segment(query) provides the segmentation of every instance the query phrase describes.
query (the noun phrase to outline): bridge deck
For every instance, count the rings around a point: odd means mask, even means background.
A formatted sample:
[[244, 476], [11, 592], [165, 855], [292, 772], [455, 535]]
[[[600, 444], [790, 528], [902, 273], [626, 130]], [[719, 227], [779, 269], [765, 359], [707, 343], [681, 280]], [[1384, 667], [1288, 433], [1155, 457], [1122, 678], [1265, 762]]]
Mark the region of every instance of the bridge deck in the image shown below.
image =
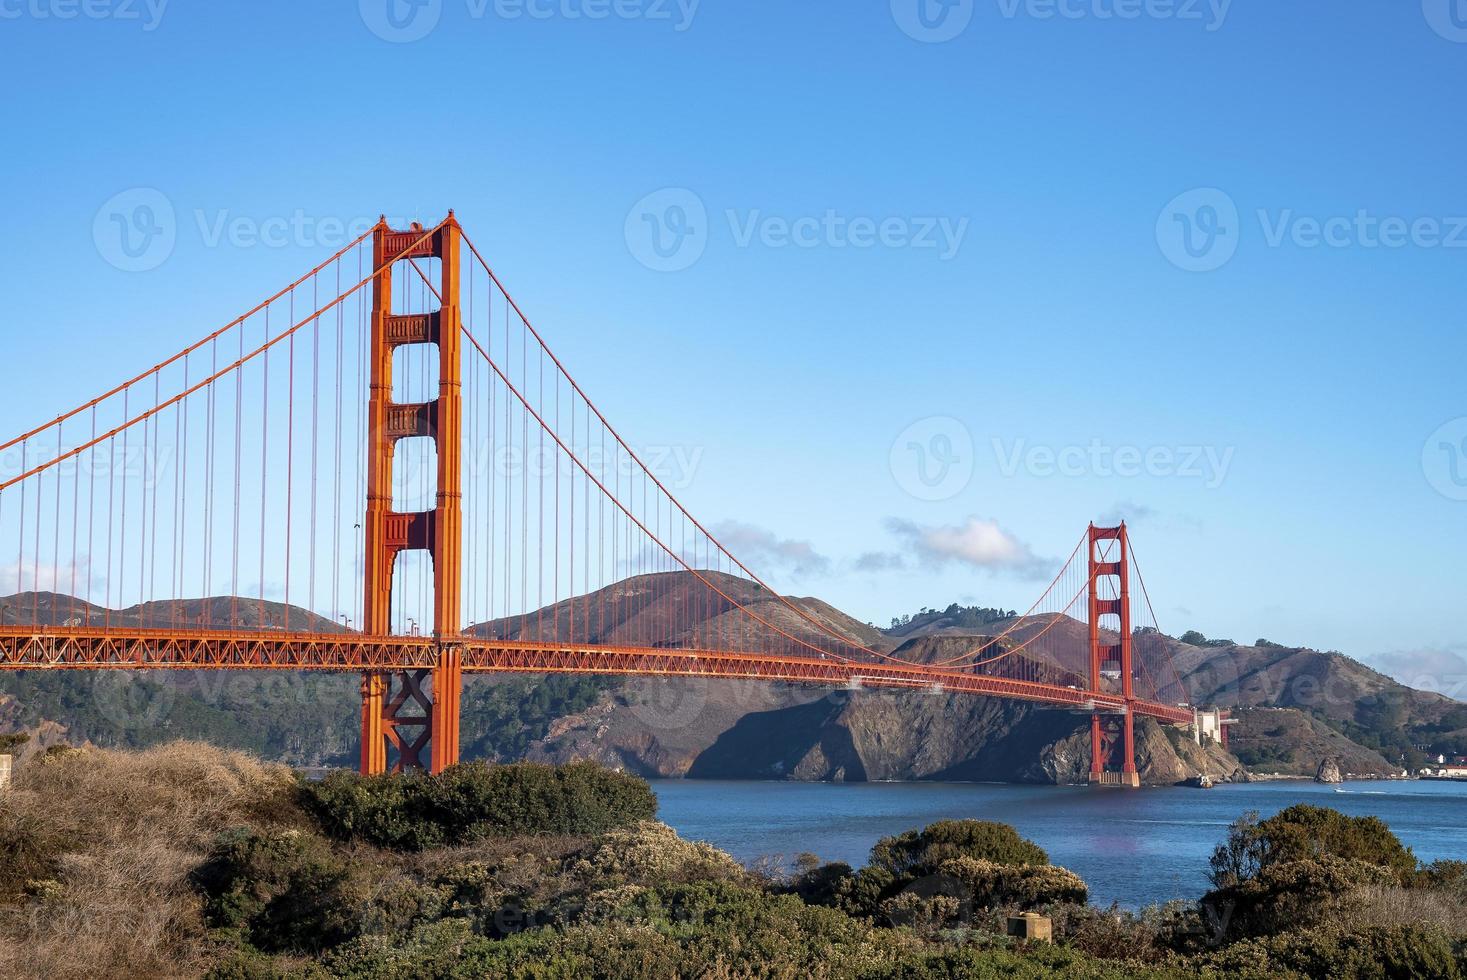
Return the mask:
[[[48, 628], [0, 626], [0, 669], [264, 669], [340, 671], [387, 671], [432, 668], [445, 645], [458, 649], [465, 672], [562, 673], [696, 677], [812, 683], [826, 686], [921, 690], [1002, 697], [1110, 713], [1124, 712], [1126, 703], [1120, 695], [947, 669], [813, 657], [763, 655], [715, 650], [695, 650], [507, 641], [467, 637], [447, 644], [431, 637], [365, 637], [356, 634], [144, 629]], [[1139, 700], [1131, 703], [1135, 714], [1179, 724], [1194, 720], [1189, 708]]]

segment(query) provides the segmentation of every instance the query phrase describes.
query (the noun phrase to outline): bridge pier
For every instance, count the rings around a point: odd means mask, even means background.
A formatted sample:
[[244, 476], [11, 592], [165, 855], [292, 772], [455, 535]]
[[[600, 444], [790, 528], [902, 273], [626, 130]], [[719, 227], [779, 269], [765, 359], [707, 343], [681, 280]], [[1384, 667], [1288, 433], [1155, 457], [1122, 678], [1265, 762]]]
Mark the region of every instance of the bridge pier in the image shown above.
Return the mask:
[[[462, 656], [456, 642], [461, 632], [462, 472], [462, 380], [460, 286], [461, 231], [451, 211], [444, 222], [430, 231], [416, 225], [405, 231], [391, 230], [383, 218], [373, 232], [373, 309], [371, 314], [368, 461], [366, 508], [363, 633], [372, 637], [392, 634], [391, 606], [397, 557], [407, 550], [427, 551], [433, 563], [434, 637], [439, 641], [433, 669], [367, 673], [363, 679], [361, 771], [366, 774], [424, 769], [437, 773], [458, 762]], [[432, 511], [404, 513], [393, 510], [393, 474], [396, 443], [405, 438], [432, 438], [437, 450], [437, 500]], [[439, 388], [436, 400], [419, 404], [400, 404], [393, 401], [393, 357], [395, 349], [409, 345], [437, 346], [439, 353]], [[440, 260], [439, 309], [420, 313], [393, 314], [393, 267], [419, 258]]]

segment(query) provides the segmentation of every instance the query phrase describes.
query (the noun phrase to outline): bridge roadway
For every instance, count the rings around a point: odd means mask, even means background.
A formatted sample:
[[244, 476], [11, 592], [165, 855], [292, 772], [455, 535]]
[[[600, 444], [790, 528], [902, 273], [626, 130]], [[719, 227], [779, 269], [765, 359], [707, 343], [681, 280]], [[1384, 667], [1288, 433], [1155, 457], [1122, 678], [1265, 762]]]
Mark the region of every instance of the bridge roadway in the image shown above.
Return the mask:
[[[695, 677], [811, 683], [834, 687], [924, 690], [1010, 698], [1066, 707], [1086, 712], [1125, 713], [1126, 701], [1118, 694], [937, 668], [814, 657], [796, 657], [719, 651], [492, 640], [468, 636], [452, 641], [406, 636], [366, 637], [351, 633], [288, 633], [281, 631], [234, 631], [0, 626], [0, 669], [259, 669], [352, 672], [430, 669], [445, 649], [457, 649], [464, 673], [561, 673]], [[1193, 722], [1191, 708], [1138, 700], [1132, 702], [1133, 713], [1178, 725]]]

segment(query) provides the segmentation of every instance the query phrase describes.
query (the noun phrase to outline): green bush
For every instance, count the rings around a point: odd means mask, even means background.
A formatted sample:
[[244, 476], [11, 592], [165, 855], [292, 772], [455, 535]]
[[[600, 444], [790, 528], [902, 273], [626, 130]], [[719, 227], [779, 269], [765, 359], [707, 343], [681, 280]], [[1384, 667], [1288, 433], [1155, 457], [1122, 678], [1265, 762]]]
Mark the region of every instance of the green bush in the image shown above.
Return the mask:
[[859, 980], [1051, 980], [1058, 977], [1067, 980], [1176, 980], [1191, 973], [1093, 959], [1078, 950], [1038, 943], [1022, 950], [990, 949], [972, 945], [924, 952], [906, 956], [895, 963], [871, 966], [857, 973]]
[[568, 862], [568, 870], [581, 880], [599, 885], [630, 883], [644, 885], [656, 885], [714, 881], [741, 881], [747, 876], [742, 867], [729, 855], [705, 843], [682, 840], [670, 827], [647, 820], [633, 828], [614, 830], [601, 836], [582, 852]]
[[1338, 980], [1461, 980], [1465, 969], [1449, 938], [1437, 931], [1418, 928], [1372, 929], [1353, 935], [1319, 931], [1294, 932], [1239, 943], [1207, 958], [1204, 963], [1226, 977], [1248, 972], [1276, 975], [1295, 974], [1305, 977]]
[[205, 862], [191, 874], [191, 883], [204, 894], [206, 919], [214, 927], [235, 931], [253, 947], [269, 952], [317, 952], [344, 942], [360, 931], [360, 913], [364, 906], [365, 890], [357, 888], [352, 869], [322, 838], [294, 831], [267, 833], [248, 827], [222, 833]]
[[1409, 881], [1416, 872], [1417, 862], [1411, 851], [1376, 817], [1350, 817], [1331, 809], [1299, 804], [1288, 808], [1265, 820], [1258, 821], [1256, 813], [1249, 813], [1232, 825], [1227, 838], [1215, 851], [1211, 859], [1213, 885], [1225, 887], [1250, 880], [1271, 865], [1331, 858], [1362, 862], [1388, 869], [1398, 881]]
[[654, 818], [658, 801], [645, 780], [585, 763], [558, 767], [530, 764], [496, 766], [470, 762], [433, 777], [388, 775], [366, 777], [342, 771], [305, 786], [305, 804], [327, 834], [340, 840], [365, 842], [390, 849], [410, 851], [469, 843], [490, 837], [595, 834]]
[[851, 875], [838, 879], [832, 886], [832, 906], [848, 915], [867, 918], [877, 915], [884, 897], [895, 892], [898, 878], [885, 868], [868, 866]]
[[1016, 907], [1022, 910], [1063, 903], [1083, 904], [1088, 898], [1088, 889], [1084, 881], [1067, 869], [1051, 866], [1007, 865], [966, 857], [945, 861], [938, 870], [939, 875], [954, 879], [962, 884], [974, 908]]
[[805, 870], [790, 882], [789, 891], [808, 904], [829, 907], [835, 907], [841, 887], [855, 874], [850, 866], [841, 861], [828, 864], [818, 865]]
[[932, 874], [946, 861], [963, 857], [1007, 865], [1048, 865], [1048, 856], [1041, 848], [1020, 836], [1010, 825], [972, 820], [948, 820], [934, 823], [920, 831], [912, 831], [879, 840], [871, 852], [871, 866], [883, 869], [898, 877], [915, 877]]
[[1467, 862], [1454, 860], [1439, 860], [1423, 867], [1413, 883], [1420, 887], [1440, 890], [1467, 902]]
[[1391, 870], [1363, 861], [1326, 857], [1321, 860], [1302, 860], [1268, 865], [1255, 877], [1208, 893], [1201, 902], [1209, 920], [1218, 924], [1221, 934], [1228, 939], [1267, 936], [1287, 930], [1304, 930], [1323, 926], [1341, 917], [1359, 889], [1394, 886], [1397, 882]]

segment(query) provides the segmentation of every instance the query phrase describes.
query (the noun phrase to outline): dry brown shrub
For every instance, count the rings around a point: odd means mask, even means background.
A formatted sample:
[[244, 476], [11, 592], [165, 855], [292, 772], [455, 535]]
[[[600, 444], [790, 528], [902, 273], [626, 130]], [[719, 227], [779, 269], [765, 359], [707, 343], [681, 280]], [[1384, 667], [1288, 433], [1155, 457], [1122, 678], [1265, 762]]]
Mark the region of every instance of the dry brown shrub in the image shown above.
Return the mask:
[[1355, 891], [1343, 906], [1335, 923], [1343, 932], [1361, 932], [1370, 928], [1421, 927], [1436, 928], [1446, 935], [1459, 939], [1467, 937], [1467, 925], [1463, 922], [1467, 909], [1456, 895], [1444, 890], [1387, 886], [1366, 886]]
[[0, 976], [67, 979], [106, 976], [190, 977], [204, 970], [209, 953], [199, 899], [188, 884], [188, 873], [202, 861], [214, 836], [224, 828], [249, 822], [299, 819], [292, 805], [295, 779], [285, 767], [265, 765], [246, 755], [195, 743], [179, 742], [140, 752], [89, 750], [34, 761], [17, 773], [13, 790], [0, 799], [0, 832], [26, 828], [18, 848], [49, 868], [49, 878], [26, 883], [26, 897], [0, 908]]

